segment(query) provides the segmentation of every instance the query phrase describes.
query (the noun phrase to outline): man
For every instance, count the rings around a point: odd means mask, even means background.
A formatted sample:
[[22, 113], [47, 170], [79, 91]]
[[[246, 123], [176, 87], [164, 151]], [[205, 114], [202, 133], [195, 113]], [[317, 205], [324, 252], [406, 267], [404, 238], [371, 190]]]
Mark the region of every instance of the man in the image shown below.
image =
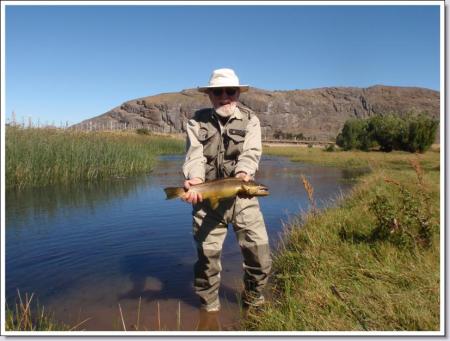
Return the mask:
[[190, 186], [209, 180], [231, 177], [237, 177], [247, 181], [251, 180], [257, 171], [262, 151], [260, 123], [256, 115], [242, 112], [238, 109], [237, 104], [240, 93], [248, 90], [248, 85], [240, 85], [238, 77], [232, 69], [218, 69], [213, 72], [208, 86], [198, 88], [199, 91], [207, 94], [214, 108], [199, 110], [187, 124], [187, 152], [183, 170], [185, 178], [184, 186], [187, 190], [184, 200], [193, 204], [193, 232], [197, 247], [198, 259], [194, 268], [195, 275], [194, 286], [196, 294], [200, 297], [202, 308], [208, 312], [220, 311], [219, 291], [221, 266], [221, 252], [229, 222], [233, 225], [244, 259], [244, 290], [242, 297], [245, 306], [260, 306], [264, 301], [263, 290], [267, 282], [271, 266], [270, 251], [266, 229], [257, 198], [239, 197], [232, 199], [222, 200], [215, 210], [205, 201], [204, 203], [200, 194], [189, 191]]

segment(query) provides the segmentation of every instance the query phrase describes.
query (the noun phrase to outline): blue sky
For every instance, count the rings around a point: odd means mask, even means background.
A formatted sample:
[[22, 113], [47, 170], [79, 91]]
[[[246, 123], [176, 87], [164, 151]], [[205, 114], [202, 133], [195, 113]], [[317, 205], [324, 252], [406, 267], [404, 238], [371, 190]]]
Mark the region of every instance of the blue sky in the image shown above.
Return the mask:
[[439, 6], [404, 5], [400, 6], [209, 6], [25, 6], [7, 5], [5, 14], [6, 98], [6, 116], [9, 120], [14, 109], [18, 120], [31, 118], [34, 122], [59, 124], [67, 121], [71, 124], [99, 115], [128, 100], [165, 92], [174, 92], [207, 84], [212, 69], [224, 67], [234, 67], [242, 83], [269, 90], [307, 89], [334, 86], [366, 87], [377, 84], [401, 86], [416, 86], [439, 90], [440, 82], [440, 37]]

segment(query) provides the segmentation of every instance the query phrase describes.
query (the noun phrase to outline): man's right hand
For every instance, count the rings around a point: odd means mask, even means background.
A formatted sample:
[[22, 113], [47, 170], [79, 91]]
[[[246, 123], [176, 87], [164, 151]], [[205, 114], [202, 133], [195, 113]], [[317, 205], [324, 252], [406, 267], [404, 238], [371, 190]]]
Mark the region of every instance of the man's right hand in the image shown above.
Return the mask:
[[199, 178], [192, 178], [194, 179], [185, 180], [184, 185], [184, 187], [187, 191], [182, 199], [183, 200], [190, 203], [195, 204], [198, 202], [202, 202], [203, 200], [201, 193], [197, 193], [189, 190], [192, 185], [196, 185], [204, 182], [203, 181], [203, 180]]

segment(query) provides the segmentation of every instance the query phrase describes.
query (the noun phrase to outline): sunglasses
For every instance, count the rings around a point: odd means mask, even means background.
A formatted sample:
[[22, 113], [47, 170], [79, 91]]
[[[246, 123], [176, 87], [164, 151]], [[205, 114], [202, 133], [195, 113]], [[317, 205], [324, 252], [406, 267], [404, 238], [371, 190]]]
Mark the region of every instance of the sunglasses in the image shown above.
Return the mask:
[[223, 93], [224, 90], [226, 94], [231, 97], [232, 96], [233, 96], [236, 94], [237, 90], [236, 88], [214, 88], [216, 89], [212, 89], [212, 94], [217, 97], [221, 96]]

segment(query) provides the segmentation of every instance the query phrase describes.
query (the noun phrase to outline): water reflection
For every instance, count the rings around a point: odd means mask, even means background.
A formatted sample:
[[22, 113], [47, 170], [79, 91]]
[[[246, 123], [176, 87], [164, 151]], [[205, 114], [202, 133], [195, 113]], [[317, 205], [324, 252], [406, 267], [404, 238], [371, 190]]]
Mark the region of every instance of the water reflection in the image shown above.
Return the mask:
[[[222, 254], [222, 282], [220, 292], [223, 309], [217, 319], [199, 314], [199, 302], [193, 291], [193, 265], [196, 260], [196, 251], [192, 236], [191, 207], [179, 200], [166, 201], [163, 187], [181, 185], [183, 177], [181, 172], [182, 156], [167, 156], [162, 158], [158, 166], [151, 175], [62, 188], [55, 187], [7, 193], [6, 218], [6, 296], [9, 301], [14, 300], [17, 288], [24, 292], [34, 292], [41, 303], [54, 312], [65, 322], [73, 325], [79, 322], [78, 316], [92, 318], [83, 327], [89, 330], [109, 330], [122, 328], [117, 323], [119, 302], [124, 314], [131, 319], [135, 318], [137, 302], [142, 299], [142, 311], [148, 318], [144, 328], [155, 329], [160, 327], [155, 321], [160, 320], [166, 330], [177, 330], [176, 311], [181, 310], [181, 328], [185, 330], [200, 328], [229, 328], [239, 316], [238, 296], [242, 289], [242, 258], [238, 244], [231, 227], [225, 241]], [[264, 157], [256, 180], [270, 187], [271, 196], [259, 199], [268, 231], [272, 249], [276, 247], [283, 221], [288, 221], [292, 215], [308, 207], [308, 200], [300, 180], [300, 174], [304, 174], [314, 187], [316, 200], [319, 207], [330, 205], [330, 200], [351, 187], [347, 179], [350, 175], [340, 170], [289, 162], [284, 158]], [[156, 306], [161, 308], [160, 316], [156, 317]]]
[[132, 177], [93, 182], [67, 185], [57, 186], [49, 186], [37, 188], [30, 188], [19, 190], [14, 189], [6, 191], [5, 195], [6, 197], [5, 208], [7, 221], [13, 221], [16, 226], [20, 225], [31, 226], [33, 217], [37, 216], [51, 219], [60, 214], [78, 208], [89, 209], [95, 212], [96, 207], [115, 199], [128, 196], [136, 192], [140, 188], [148, 186], [150, 179], [147, 177]]

